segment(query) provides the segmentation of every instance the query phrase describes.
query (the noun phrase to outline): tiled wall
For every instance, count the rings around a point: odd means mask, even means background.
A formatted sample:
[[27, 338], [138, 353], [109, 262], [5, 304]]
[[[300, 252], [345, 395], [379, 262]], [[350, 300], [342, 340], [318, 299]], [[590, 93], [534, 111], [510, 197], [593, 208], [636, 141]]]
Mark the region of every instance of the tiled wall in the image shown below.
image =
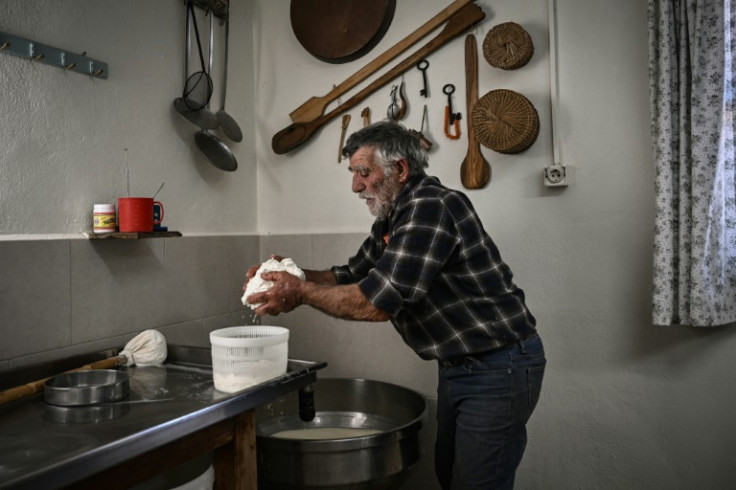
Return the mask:
[[[135, 240], [58, 240], [0, 241], [0, 372], [37, 363], [110, 348], [119, 348], [142, 330], [154, 328], [164, 334], [168, 343], [209, 346], [209, 332], [217, 328], [253, 323], [251, 313], [241, 305], [242, 285], [247, 268], [275, 254], [293, 258], [300, 267], [318, 269], [345, 262], [363, 241], [363, 234], [307, 235], [187, 237]], [[261, 323], [285, 326], [290, 329], [289, 358], [327, 362], [328, 366], [317, 376], [375, 379], [414, 389], [428, 398], [427, 426], [423, 431], [423, 456], [403, 489], [437, 489], [432, 470], [436, 373], [436, 364], [419, 359], [403, 342], [390, 323], [353, 322], [335, 319], [309, 307], [301, 307], [288, 314], [260, 319]]]
[[83, 353], [122, 346], [139, 332], [152, 328], [159, 329], [170, 343], [209, 346], [208, 334], [212, 329], [253, 322], [240, 301], [245, 270], [259, 258], [259, 238], [255, 236], [219, 236], [215, 237], [187, 237], [128, 240], [107, 239], [103, 240], [70, 239], [58, 240], [0, 241], [0, 371]]

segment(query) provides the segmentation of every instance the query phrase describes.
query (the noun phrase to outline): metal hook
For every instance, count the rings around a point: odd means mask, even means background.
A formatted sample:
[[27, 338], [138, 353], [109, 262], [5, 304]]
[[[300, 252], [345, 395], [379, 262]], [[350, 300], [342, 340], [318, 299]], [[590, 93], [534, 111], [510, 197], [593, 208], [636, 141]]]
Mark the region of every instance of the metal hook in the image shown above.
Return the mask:
[[66, 61], [66, 53], [62, 52], [60, 56], [61, 60], [61, 64], [64, 69], [72, 69], [76, 66], [76, 62], [68, 63]]
[[104, 69], [94, 69], [94, 62], [90, 60], [89, 67], [89, 73], [93, 76], [97, 77], [101, 76], [104, 72]]
[[30, 59], [34, 61], [39, 61], [41, 60], [46, 56], [42, 53], [41, 53], [37, 55], [35, 53], [35, 45], [31, 42], [28, 47], [29, 47], [29, 59]]
[[39, 61], [43, 59], [44, 59], [45, 55], [42, 53], [35, 55], [35, 50], [33, 44], [31, 44], [30, 47], [30, 52], [29, 59], [30, 59], [34, 61]]

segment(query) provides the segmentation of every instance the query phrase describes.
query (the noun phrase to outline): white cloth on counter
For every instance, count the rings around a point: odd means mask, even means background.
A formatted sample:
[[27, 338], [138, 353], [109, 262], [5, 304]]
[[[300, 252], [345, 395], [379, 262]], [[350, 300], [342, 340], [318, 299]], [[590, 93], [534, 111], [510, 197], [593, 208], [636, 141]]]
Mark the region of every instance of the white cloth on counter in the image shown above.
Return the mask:
[[143, 331], [126, 344], [119, 355], [127, 358], [125, 366], [159, 366], [166, 360], [167, 354], [167, 345], [165, 337], [157, 330], [150, 329]]
[[253, 278], [249, 280], [244, 294], [241, 299], [242, 303], [254, 310], [264, 303], [251, 304], [246, 301], [250, 295], [270, 289], [273, 285], [273, 281], [268, 281], [261, 278], [261, 274], [266, 272], [285, 271], [303, 280], [305, 279], [305, 274], [294, 262], [291, 258], [285, 258], [280, 261], [274, 259], [270, 259], [262, 263]]

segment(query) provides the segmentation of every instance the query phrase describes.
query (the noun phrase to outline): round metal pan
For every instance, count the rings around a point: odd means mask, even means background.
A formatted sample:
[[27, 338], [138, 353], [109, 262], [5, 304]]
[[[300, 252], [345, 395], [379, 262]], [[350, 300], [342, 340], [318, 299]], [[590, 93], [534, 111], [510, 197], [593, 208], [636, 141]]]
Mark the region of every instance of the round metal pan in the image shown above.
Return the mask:
[[322, 61], [339, 64], [355, 60], [367, 54], [383, 37], [392, 22], [396, 4], [396, 0], [291, 0], [290, 12], [292, 28], [298, 41], [309, 53]]
[[60, 374], [46, 381], [44, 388], [44, 398], [46, 402], [53, 405], [66, 406], [92, 405], [117, 401], [127, 396], [130, 391], [130, 381], [127, 372], [115, 370], [87, 370]]

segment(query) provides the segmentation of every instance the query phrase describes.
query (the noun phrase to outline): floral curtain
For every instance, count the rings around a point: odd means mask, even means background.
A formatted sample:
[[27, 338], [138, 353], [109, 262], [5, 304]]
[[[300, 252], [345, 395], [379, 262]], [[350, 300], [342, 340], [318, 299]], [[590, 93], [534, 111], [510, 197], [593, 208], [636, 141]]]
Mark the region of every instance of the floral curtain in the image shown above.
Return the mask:
[[716, 326], [736, 322], [736, 184], [734, 158], [733, 75], [735, 48], [731, 33], [736, 24], [730, 0], [649, 0], [649, 65], [656, 203], [654, 249], [653, 324], [660, 325]]

